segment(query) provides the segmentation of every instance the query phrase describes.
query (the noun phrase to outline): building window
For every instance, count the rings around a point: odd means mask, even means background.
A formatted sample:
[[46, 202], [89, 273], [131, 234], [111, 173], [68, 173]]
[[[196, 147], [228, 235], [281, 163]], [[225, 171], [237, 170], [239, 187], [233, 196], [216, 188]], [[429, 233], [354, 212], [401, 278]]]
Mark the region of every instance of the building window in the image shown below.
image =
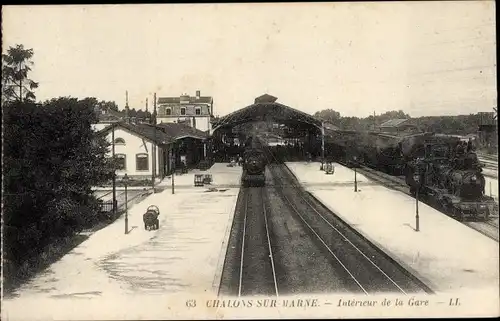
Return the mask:
[[183, 107], [181, 109], [181, 115], [186, 115], [186, 109], [187, 108]]
[[136, 155], [136, 170], [141, 171], [145, 171], [149, 170], [149, 165], [148, 154], [142, 153]]
[[117, 167], [118, 170], [126, 170], [126, 155], [124, 154], [116, 154], [115, 157], [116, 157]]
[[201, 115], [201, 108], [197, 107], [195, 110], [195, 114], [197, 115]]
[[166, 108], [166, 115], [171, 115], [172, 113], [171, 108]]
[[122, 138], [116, 138], [114, 142], [114, 143], [119, 145], [123, 145], [125, 144], [125, 140]]

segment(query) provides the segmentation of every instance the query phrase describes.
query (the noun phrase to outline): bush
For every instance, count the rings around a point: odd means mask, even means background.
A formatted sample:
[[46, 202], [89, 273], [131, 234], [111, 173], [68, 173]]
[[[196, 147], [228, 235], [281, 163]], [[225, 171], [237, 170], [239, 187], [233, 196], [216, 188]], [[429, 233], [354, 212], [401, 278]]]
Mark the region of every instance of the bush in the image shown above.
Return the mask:
[[62, 239], [70, 238], [87, 226], [99, 221], [97, 201], [90, 188], [108, 180], [112, 177], [112, 165], [105, 157], [109, 144], [91, 129], [91, 125], [95, 120], [94, 107], [96, 99], [57, 98], [42, 104], [26, 103], [14, 103], [3, 106], [4, 116], [4, 233], [4, 256], [7, 260], [11, 270], [19, 269], [44, 248]]

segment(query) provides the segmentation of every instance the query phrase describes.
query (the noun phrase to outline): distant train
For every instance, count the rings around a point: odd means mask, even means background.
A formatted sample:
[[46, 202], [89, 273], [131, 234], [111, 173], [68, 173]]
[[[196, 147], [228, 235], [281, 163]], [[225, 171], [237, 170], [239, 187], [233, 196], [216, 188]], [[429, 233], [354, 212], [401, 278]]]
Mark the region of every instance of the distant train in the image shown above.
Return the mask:
[[328, 148], [327, 155], [340, 159], [346, 163], [351, 167], [361, 164], [374, 169], [393, 175], [399, 176], [403, 175], [406, 161], [401, 153], [400, 147], [398, 143], [403, 138], [391, 135], [371, 132], [363, 133], [353, 131], [342, 133], [340, 139], [343, 143], [332, 148]]
[[258, 139], [253, 137], [251, 137], [245, 141], [245, 150], [243, 156], [243, 162], [242, 185], [245, 187], [251, 187], [249, 186], [260, 187], [265, 186], [265, 171], [267, 163], [266, 155], [262, 146]]

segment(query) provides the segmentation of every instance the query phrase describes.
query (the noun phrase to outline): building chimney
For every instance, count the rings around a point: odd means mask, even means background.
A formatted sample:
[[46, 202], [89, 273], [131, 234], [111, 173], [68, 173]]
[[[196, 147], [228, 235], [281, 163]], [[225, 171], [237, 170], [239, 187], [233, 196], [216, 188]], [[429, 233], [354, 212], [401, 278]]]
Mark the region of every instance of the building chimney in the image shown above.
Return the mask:
[[196, 93], [196, 99], [200, 99], [200, 90], [197, 90]]

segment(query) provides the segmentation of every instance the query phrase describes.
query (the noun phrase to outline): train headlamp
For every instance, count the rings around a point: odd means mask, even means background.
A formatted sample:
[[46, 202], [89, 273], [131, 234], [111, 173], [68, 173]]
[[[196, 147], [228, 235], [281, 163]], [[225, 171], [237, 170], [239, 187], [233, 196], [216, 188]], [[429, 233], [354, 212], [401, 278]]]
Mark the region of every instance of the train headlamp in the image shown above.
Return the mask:
[[471, 177], [471, 181], [475, 182], [477, 179], [478, 178], [474, 175], [472, 176]]

